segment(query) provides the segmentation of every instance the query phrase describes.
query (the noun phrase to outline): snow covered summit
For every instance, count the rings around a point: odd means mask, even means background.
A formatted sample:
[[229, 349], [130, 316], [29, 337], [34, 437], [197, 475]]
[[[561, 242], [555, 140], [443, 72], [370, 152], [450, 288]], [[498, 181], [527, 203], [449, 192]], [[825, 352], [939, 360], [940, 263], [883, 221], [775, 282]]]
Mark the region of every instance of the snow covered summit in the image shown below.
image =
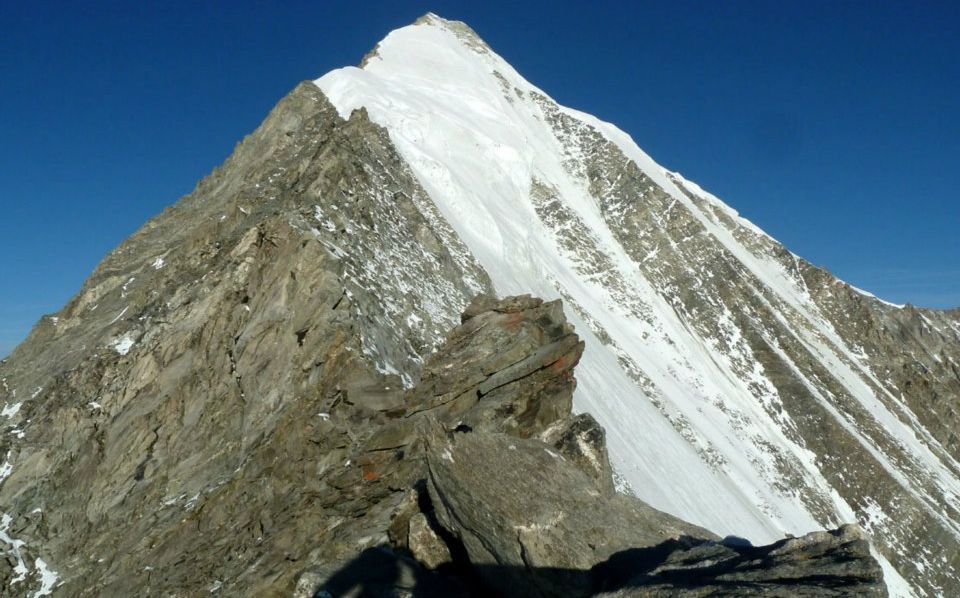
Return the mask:
[[[608, 431], [611, 453], [622, 484], [652, 504], [722, 534], [737, 533], [759, 542], [856, 519], [874, 533], [879, 551], [905, 575], [939, 579], [953, 568], [931, 556], [960, 539], [956, 507], [960, 506], [960, 463], [946, 431], [926, 428], [932, 407], [889, 372], [904, 361], [931, 363], [931, 350], [956, 341], [959, 327], [941, 314], [899, 309], [863, 294], [792, 254], [720, 200], [654, 162], [624, 132], [589, 115], [561, 106], [525, 79], [465, 25], [431, 15], [389, 34], [359, 67], [332, 71], [315, 82], [345, 118], [361, 107], [384, 128], [423, 188], [489, 275], [498, 293], [562, 297], [587, 345], [575, 407], [594, 414]], [[940, 339], [913, 347], [891, 363], [896, 330], [915, 327], [918, 321]], [[928, 556], [906, 557], [902, 549], [924, 539], [925, 525], [943, 529], [943, 543]], [[885, 563], [891, 588], [903, 587], [896, 570]], [[906, 513], [923, 526], [900, 524]]]

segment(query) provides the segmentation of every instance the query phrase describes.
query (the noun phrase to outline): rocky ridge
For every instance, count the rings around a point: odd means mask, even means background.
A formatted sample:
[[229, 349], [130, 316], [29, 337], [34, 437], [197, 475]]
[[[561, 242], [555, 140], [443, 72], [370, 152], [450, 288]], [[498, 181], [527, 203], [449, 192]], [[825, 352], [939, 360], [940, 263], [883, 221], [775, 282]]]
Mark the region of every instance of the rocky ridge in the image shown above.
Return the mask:
[[[783, 541], [768, 547], [753, 547], [739, 539], [722, 540], [708, 531], [651, 508], [638, 499], [612, 491], [603, 431], [589, 415], [571, 415], [569, 408], [574, 382], [572, 372], [583, 346], [566, 323], [558, 301], [549, 304], [527, 297], [514, 297], [498, 302], [481, 296], [465, 311], [464, 321], [425, 365], [423, 385], [409, 392], [403, 427], [416, 430], [403, 441], [393, 441], [394, 459], [418, 461], [418, 473], [406, 477], [412, 488], [394, 511], [379, 544], [342, 563], [329, 563], [303, 573], [296, 588], [298, 596], [339, 596], [359, 592], [364, 596], [445, 595], [567, 596], [743, 595], [886, 596], [880, 568], [870, 555], [867, 537], [855, 525]], [[387, 471], [382, 464], [365, 468], [364, 481], [375, 482]], [[483, 392], [496, 385], [497, 393]]]
[[[302, 556], [311, 536], [364, 505], [317, 496], [319, 476], [341, 468], [353, 439], [349, 423], [329, 423], [347, 393], [356, 398], [357, 418], [377, 417], [419, 374], [423, 358], [441, 341], [471, 297], [490, 286], [488, 280], [403, 166], [384, 132], [359, 112], [344, 121], [314, 85], [302, 84], [277, 106], [259, 129], [240, 144], [228, 161], [200, 183], [195, 191], [151, 221], [107, 257], [63, 311], [44, 319], [0, 367], [6, 433], [0, 436], [2, 529], [9, 569], [0, 564], [0, 583], [9, 592], [26, 594], [55, 585], [64, 595], [134, 595], [174, 587], [190, 593], [234, 586], [255, 593], [290, 573], [277, 565]], [[262, 571], [246, 570], [257, 558]]]

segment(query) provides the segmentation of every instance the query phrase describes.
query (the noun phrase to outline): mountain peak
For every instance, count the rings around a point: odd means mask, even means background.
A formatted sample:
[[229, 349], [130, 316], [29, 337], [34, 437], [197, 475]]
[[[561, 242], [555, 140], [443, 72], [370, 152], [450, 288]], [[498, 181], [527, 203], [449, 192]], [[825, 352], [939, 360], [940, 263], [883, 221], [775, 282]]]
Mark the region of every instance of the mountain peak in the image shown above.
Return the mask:
[[413, 26], [424, 25], [434, 26], [444, 28], [468, 38], [485, 44], [477, 33], [468, 25], [464, 21], [446, 19], [432, 12], [428, 12], [414, 21]]
[[432, 12], [428, 12], [415, 20], [411, 25], [436, 25], [443, 26], [455, 22], [443, 18]]
[[[866, 500], [851, 482], [866, 471], [810, 458], [824, 432], [806, 422], [828, 420], [845, 440], [831, 451], [857, 453], [903, 497], [915, 500], [915, 490], [902, 486], [898, 463], [914, 463], [926, 485], [951, 488], [948, 500], [960, 501], [960, 452], [943, 447], [951, 432], [932, 421], [937, 439], [911, 431], [907, 407], [908, 379], [893, 391], [879, 372], [905, 367], [874, 358], [902, 353], [892, 345], [866, 350], [870, 327], [920, 326], [897, 308], [838, 285], [837, 279], [805, 262], [698, 185], [656, 163], [623, 131], [590, 115], [561, 105], [527, 80], [465, 25], [428, 15], [415, 24], [389, 33], [363, 67], [332, 71], [315, 82], [343, 117], [364, 106], [373, 122], [383, 127], [422, 187], [487, 272], [498, 294], [562, 298], [587, 346], [575, 402], [611, 431], [611, 456], [625, 483], [650, 503], [723, 535], [737, 534], [759, 543], [844, 521], [875, 521], [861, 506]], [[852, 429], [826, 397], [838, 397], [863, 420]], [[676, 484], [666, 490], [657, 480], [661, 458]], [[924, 313], [947, 336], [952, 329], [944, 314]], [[939, 517], [921, 499], [913, 504], [923, 520]], [[848, 314], [867, 313], [871, 326], [857, 325]], [[937, 366], [924, 348], [911, 357]], [[880, 507], [889, 516], [905, 502]], [[897, 572], [883, 560], [892, 587]], [[809, 350], [822, 362], [813, 366]]]
[[364, 69], [378, 58], [382, 58], [385, 46], [389, 46], [401, 61], [416, 61], [427, 57], [417, 47], [421, 45], [434, 48], [453, 45], [463, 46], [483, 55], [491, 52], [489, 47], [472, 28], [463, 22], [445, 19], [433, 13], [427, 13], [419, 18], [410, 25], [394, 30], [363, 58], [360, 65]]
[[[385, 37], [359, 68], [345, 67], [298, 86], [210, 177], [109, 255], [67, 307], [43, 322], [0, 368], [0, 400], [5, 430], [0, 436], [0, 551], [0, 582], [52, 588], [46, 565], [63, 575], [65, 594], [139, 595], [158, 582], [192, 595], [214, 590], [232, 594], [288, 593], [312, 553], [328, 564], [374, 545], [400, 505], [412, 460], [404, 457], [415, 404], [441, 408], [464, 435], [494, 416], [526, 426], [574, 409], [597, 422], [541, 431], [571, 448], [590, 472], [603, 472], [602, 494], [615, 489], [717, 534], [801, 549], [808, 541], [782, 537], [857, 521], [872, 538], [887, 585], [898, 595], [917, 593], [955, 595], [960, 585], [960, 415], [944, 398], [960, 396], [960, 321], [957, 313], [887, 306], [804, 261], [695, 184], [655, 163], [625, 132], [588, 114], [560, 105], [525, 79], [465, 25], [429, 14]], [[505, 404], [507, 384], [520, 380], [563, 399]], [[444, 362], [440, 346], [495, 337], [483, 359], [467, 350]], [[525, 445], [554, 472], [570, 469], [540, 445]], [[553, 516], [520, 522], [523, 534], [556, 528]], [[604, 435], [616, 477], [608, 483], [606, 455], [594, 450]], [[840, 534], [841, 545], [866, 549], [859, 535]], [[577, 337], [585, 343], [575, 385], [569, 371], [579, 353]], [[454, 443], [439, 459], [465, 464]], [[445, 334], [460, 322], [459, 341]], [[473, 300], [480, 293], [513, 298]]]

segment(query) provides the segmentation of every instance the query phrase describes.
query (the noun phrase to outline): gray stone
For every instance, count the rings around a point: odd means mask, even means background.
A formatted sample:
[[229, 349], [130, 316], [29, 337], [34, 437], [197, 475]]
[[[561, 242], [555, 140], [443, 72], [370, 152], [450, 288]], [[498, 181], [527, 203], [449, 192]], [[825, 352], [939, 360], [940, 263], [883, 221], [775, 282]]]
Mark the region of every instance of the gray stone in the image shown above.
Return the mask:
[[427, 569], [435, 569], [443, 564], [450, 563], [452, 559], [449, 548], [431, 526], [426, 516], [422, 513], [416, 513], [409, 519], [408, 546], [415, 559]]
[[[429, 492], [441, 523], [462, 541], [473, 563], [493, 588], [516, 595], [563, 595], [581, 595], [589, 592], [591, 580], [581, 574], [623, 549], [652, 547], [685, 535], [713, 539], [712, 533], [652, 508], [638, 500], [617, 494], [602, 495], [591, 478], [542, 441], [479, 431], [449, 436], [435, 425], [426, 432]], [[553, 575], [558, 570], [570, 571], [570, 575]]]
[[591, 478], [602, 493], [611, 495], [614, 491], [613, 474], [606, 448], [605, 431], [589, 413], [584, 413], [562, 419], [551, 426], [541, 434], [540, 438]]

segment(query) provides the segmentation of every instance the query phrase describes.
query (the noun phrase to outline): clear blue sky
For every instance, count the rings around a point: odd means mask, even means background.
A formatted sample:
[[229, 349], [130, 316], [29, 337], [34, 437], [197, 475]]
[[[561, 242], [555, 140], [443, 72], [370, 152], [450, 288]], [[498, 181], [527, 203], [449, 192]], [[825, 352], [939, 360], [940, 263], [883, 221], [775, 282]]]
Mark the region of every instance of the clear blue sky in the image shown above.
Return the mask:
[[661, 163], [704, 185], [803, 257], [888, 300], [940, 307], [960, 306], [960, 4], [953, 2], [468, 2], [0, 2], [0, 356], [14, 346], [42, 314], [56, 311], [72, 296], [98, 261], [141, 224], [184, 193], [228, 155], [237, 140], [255, 128], [273, 104], [299, 81], [357, 61], [389, 31], [428, 11], [467, 22], [524, 75], [561, 102], [618, 124]]

